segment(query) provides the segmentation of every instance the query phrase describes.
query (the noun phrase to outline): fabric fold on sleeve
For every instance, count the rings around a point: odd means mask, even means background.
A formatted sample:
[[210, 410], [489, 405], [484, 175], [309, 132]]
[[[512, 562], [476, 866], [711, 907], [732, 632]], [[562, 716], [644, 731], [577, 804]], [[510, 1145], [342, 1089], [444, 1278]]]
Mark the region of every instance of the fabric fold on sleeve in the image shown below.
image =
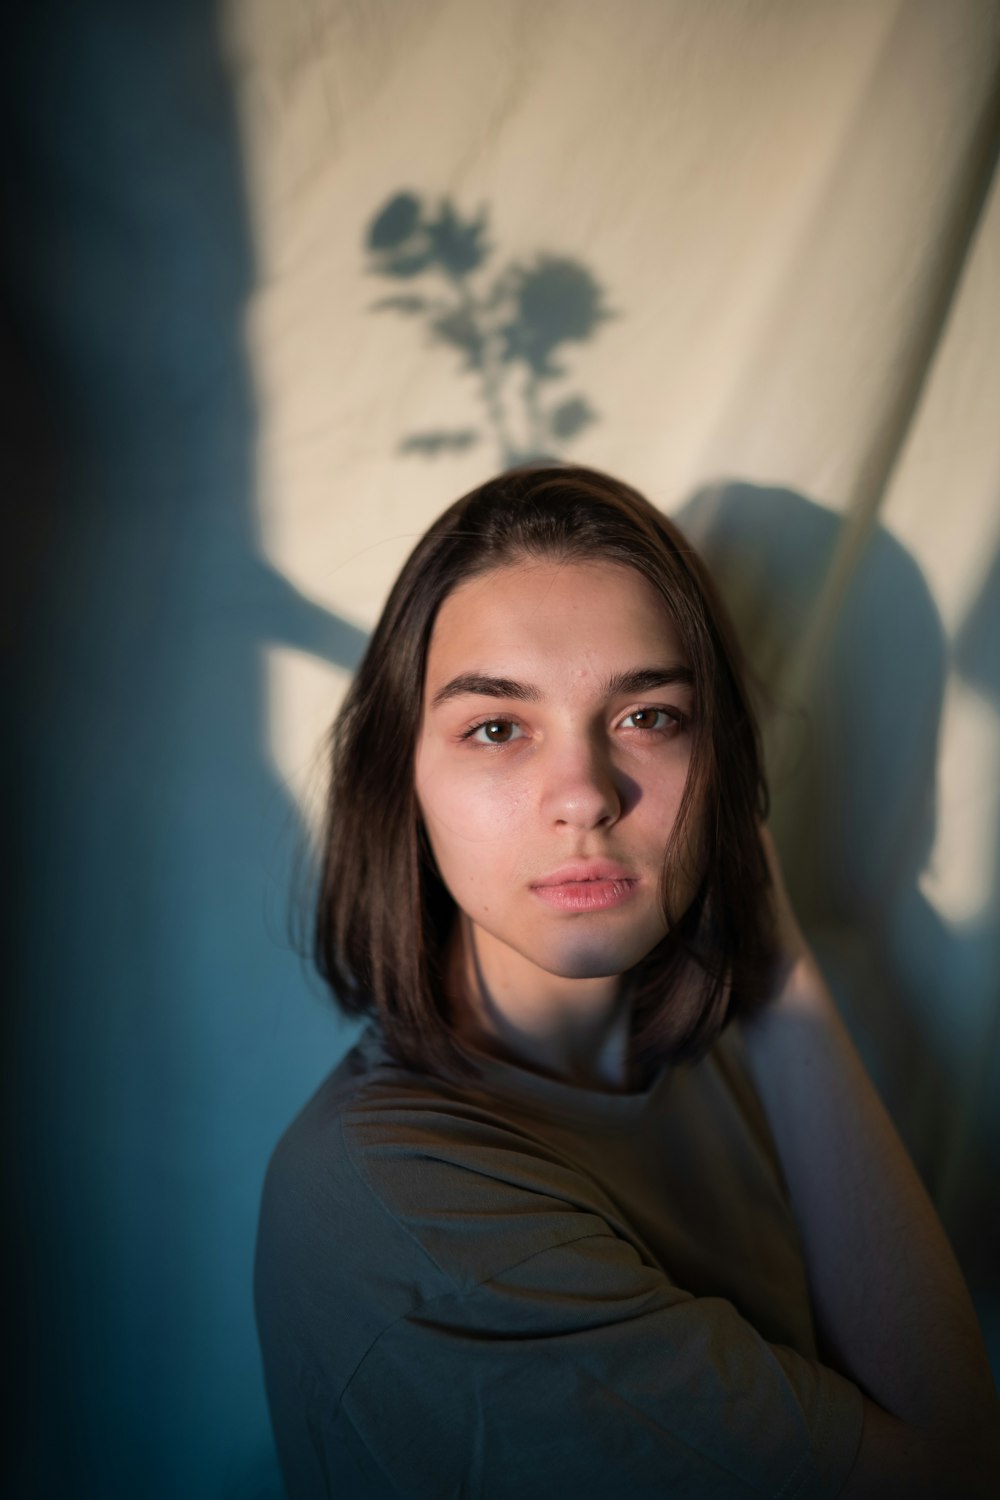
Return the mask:
[[470, 1290], [456, 1290], [410, 1311], [386, 1329], [361, 1362], [343, 1396], [343, 1412], [401, 1496], [432, 1500], [532, 1500], [560, 1492], [577, 1500], [689, 1496], [694, 1500], [766, 1495], [786, 1500], [833, 1500], [847, 1478], [860, 1440], [864, 1404], [858, 1389], [834, 1371], [807, 1360], [788, 1347], [770, 1344], [723, 1298], [690, 1296], [641, 1260], [634, 1248], [608, 1231], [544, 1249]]

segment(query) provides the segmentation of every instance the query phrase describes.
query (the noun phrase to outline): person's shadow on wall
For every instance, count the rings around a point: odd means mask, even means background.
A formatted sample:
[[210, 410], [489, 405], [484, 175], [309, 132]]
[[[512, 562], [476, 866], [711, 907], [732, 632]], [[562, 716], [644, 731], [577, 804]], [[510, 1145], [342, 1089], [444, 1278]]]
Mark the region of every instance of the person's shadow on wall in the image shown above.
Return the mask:
[[994, 925], [1000, 887], [997, 862], [978, 919], [959, 927], [948, 923], [920, 888], [937, 832], [935, 802], [939, 733], [947, 670], [972, 680], [1000, 714], [1000, 677], [995, 649], [1000, 559], [949, 655], [941, 620], [924, 578], [908, 551], [883, 527], [873, 529], [833, 610], [830, 629], [811, 650], [804, 676], [792, 663], [811, 629], [843, 531], [839, 516], [789, 490], [733, 482], [703, 489], [675, 517], [710, 565], [752, 667], [766, 689], [762, 716], [772, 782], [773, 822], [797, 910], [821, 958], [849, 1027], [940, 1209], [986, 1317], [1000, 1293], [1000, 1234], [987, 1217], [996, 1164], [996, 1119], [986, 1119], [989, 1066], [995, 1065], [997, 1005], [984, 968], [997, 942]]

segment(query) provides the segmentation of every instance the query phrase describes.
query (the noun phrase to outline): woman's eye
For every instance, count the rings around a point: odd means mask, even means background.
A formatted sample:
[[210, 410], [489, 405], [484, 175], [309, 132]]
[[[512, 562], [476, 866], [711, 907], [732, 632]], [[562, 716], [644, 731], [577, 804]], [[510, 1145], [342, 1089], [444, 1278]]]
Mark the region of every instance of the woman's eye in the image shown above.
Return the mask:
[[679, 715], [667, 710], [651, 708], [632, 711], [622, 722], [625, 727], [633, 727], [644, 730], [662, 730], [668, 728], [680, 728], [682, 720]]
[[484, 721], [467, 732], [465, 738], [470, 738], [478, 743], [493, 744], [505, 744], [516, 738], [523, 736], [523, 731], [512, 721], [498, 718]]

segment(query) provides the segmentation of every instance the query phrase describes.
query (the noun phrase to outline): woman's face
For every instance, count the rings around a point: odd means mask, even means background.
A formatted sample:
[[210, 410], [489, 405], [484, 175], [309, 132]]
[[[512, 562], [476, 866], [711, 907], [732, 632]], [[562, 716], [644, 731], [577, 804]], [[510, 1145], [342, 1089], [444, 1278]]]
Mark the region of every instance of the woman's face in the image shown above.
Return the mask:
[[415, 776], [418, 801], [441, 875], [455, 902], [473, 923], [478, 953], [501, 963], [518, 955], [518, 970], [579, 979], [621, 974], [645, 956], [668, 930], [658, 896], [664, 851], [683, 794], [691, 750], [690, 721], [694, 706], [691, 673], [665, 605], [645, 577], [624, 565], [593, 562], [519, 561], [467, 581], [449, 595], [439, 610], [429, 648]]

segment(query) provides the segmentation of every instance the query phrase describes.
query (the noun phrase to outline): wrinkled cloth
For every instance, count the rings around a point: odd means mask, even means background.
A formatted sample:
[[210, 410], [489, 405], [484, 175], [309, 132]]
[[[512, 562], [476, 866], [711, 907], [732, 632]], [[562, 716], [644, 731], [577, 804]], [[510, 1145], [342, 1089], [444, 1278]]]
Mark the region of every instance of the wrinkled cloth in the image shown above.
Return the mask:
[[458, 1088], [393, 1064], [372, 1025], [285, 1133], [272, 1158], [263, 1195], [256, 1265], [256, 1305], [273, 1426], [290, 1500], [324, 1496], [542, 1500], [558, 1486], [578, 1497], [835, 1496], [850, 1470], [860, 1438], [863, 1400], [854, 1384], [819, 1362], [806, 1277], [793, 1218], [765, 1117], [742, 1066], [737, 1035], [729, 1030], [700, 1064], [662, 1069], [644, 1092], [624, 1094], [579, 1087], [479, 1053], [482, 1081]]

